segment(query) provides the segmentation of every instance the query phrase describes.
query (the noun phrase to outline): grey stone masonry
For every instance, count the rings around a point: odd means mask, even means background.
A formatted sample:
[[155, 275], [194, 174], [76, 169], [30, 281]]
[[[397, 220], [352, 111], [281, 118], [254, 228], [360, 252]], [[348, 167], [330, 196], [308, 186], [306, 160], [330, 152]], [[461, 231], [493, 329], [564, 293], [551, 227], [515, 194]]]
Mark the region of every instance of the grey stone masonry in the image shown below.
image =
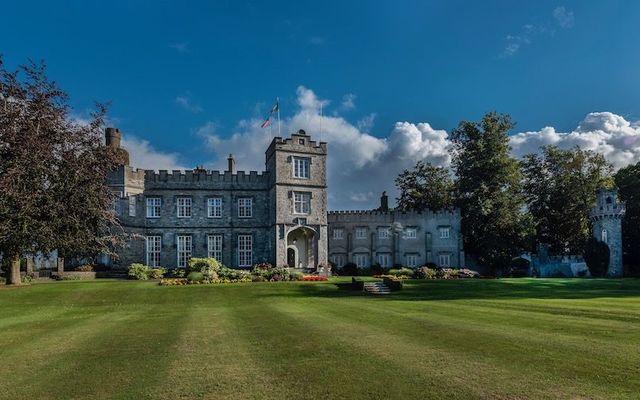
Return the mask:
[[329, 258], [338, 268], [347, 263], [352, 262], [363, 268], [376, 263], [384, 267], [390, 267], [397, 265], [417, 267], [430, 263], [445, 267], [464, 267], [464, 254], [460, 229], [461, 216], [458, 210], [429, 211], [421, 212], [379, 211], [386, 209], [386, 196], [383, 192], [380, 210], [368, 211], [340, 211], [328, 213], [329, 235]]
[[607, 275], [610, 277], [623, 277], [622, 242], [622, 232], [621, 221], [626, 209], [625, 203], [618, 200], [618, 194], [616, 189], [602, 190], [598, 192], [596, 205], [592, 208], [590, 217], [593, 225], [593, 236], [597, 239], [604, 242], [609, 246], [610, 252], [610, 258], [609, 267]]
[[[136, 169], [126, 164], [122, 165], [109, 176], [108, 185], [119, 197], [114, 206], [122, 226], [132, 237], [113, 262], [114, 266], [124, 268], [135, 262], [172, 268], [183, 266], [186, 258], [214, 255], [224, 264], [233, 267], [249, 267], [255, 263], [266, 262], [326, 273], [327, 260], [326, 143], [317, 143], [302, 130], [285, 139], [275, 137], [266, 151], [266, 171], [235, 171], [235, 161], [231, 154], [228, 160], [229, 170], [222, 172], [197, 168], [193, 170], [153, 171]], [[120, 140], [107, 140], [110, 146], [119, 146]], [[107, 137], [114, 134], [113, 128], [107, 128]]]

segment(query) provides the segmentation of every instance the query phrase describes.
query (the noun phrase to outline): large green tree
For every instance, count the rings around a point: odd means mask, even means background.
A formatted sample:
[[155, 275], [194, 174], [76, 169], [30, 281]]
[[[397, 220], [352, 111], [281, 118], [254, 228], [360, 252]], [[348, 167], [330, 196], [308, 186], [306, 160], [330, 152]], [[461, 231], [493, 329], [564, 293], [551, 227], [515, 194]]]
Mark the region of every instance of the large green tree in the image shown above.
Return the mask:
[[0, 255], [11, 264], [8, 283], [20, 284], [19, 264], [21, 255], [58, 250], [64, 256], [89, 256], [111, 251], [111, 245], [122, 240], [112, 208], [113, 197], [104, 184], [107, 174], [117, 164], [118, 154], [102, 144], [104, 108], [100, 105], [88, 123], [80, 123], [71, 118], [67, 95], [53, 82], [47, 78], [44, 64], [29, 63], [13, 71], [7, 70], [0, 57]]
[[640, 171], [640, 162], [621, 169], [615, 174], [615, 183], [619, 190], [619, 196], [622, 201], [626, 202], [626, 212], [622, 222], [624, 262], [632, 274], [640, 274]]
[[596, 193], [598, 189], [612, 186], [612, 167], [601, 154], [579, 149], [563, 150], [555, 146], [543, 146], [540, 154], [528, 154], [521, 163], [524, 179], [524, 191], [527, 207], [534, 221], [536, 242], [548, 245], [551, 254], [582, 254], [591, 229], [589, 214], [596, 201]]
[[511, 259], [523, 248], [526, 235], [529, 230], [527, 220], [522, 211], [524, 202], [521, 190], [521, 175], [518, 162], [511, 158], [508, 133], [514, 124], [508, 115], [493, 112], [485, 115], [480, 122], [462, 121], [452, 132], [452, 140], [454, 145], [453, 166], [457, 176], [456, 195], [462, 216], [462, 230], [466, 251], [473, 256], [483, 265], [487, 266], [497, 272], [509, 266]]
[[402, 210], [416, 210], [420, 211], [428, 209], [433, 210], [438, 210], [452, 207], [454, 203], [453, 199], [454, 191], [454, 181], [448, 169], [443, 167], [435, 166], [428, 162], [418, 161], [414, 168], [405, 170], [397, 177], [395, 181], [400, 193], [398, 200], [398, 207]]

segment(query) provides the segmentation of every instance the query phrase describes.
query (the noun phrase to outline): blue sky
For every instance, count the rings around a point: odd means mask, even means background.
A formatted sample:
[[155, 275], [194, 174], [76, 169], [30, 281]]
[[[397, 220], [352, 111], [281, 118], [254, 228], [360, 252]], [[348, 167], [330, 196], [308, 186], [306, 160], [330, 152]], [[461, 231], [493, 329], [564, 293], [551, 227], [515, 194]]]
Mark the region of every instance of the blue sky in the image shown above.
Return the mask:
[[[353, 156], [345, 149], [335, 157], [330, 177], [336, 189], [330, 202], [336, 208], [364, 208], [374, 205], [379, 190], [392, 190], [391, 174], [383, 185], [370, 182], [349, 192], [354, 176], [338, 171], [346, 168], [370, 171], [391, 170], [394, 174], [420, 158], [447, 164], [447, 157], [431, 148], [446, 147], [446, 135], [461, 119], [477, 119], [490, 109], [508, 113], [518, 122], [514, 135], [523, 132], [521, 142], [544, 144], [550, 126], [561, 142], [605, 151], [616, 144], [608, 128], [624, 136], [619, 152], [610, 154], [613, 163], [637, 162], [636, 134], [640, 116], [640, 1], [568, 1], [556, 2], [473, 1], [257, 2], [222, 1], [214, 2], [70, 2], [55, 4], [35, 1], [6, 3], [0, 31], [4, 60], [11, 68], [29, 58], [47, 60], [49, 75], [70, 93], [77, 116], [85, 115], [95, 100], [112, 102], [110, 119], [125, 132], [143, 167], [205, 166], [218, 167], [220, 155], [235, 148], [250, 169], [259, 169], [267, 130], [255, 129], [278, 95], [286, 132], [302, 127], [315, 136], [319, 128], [318, 105], [323, 103], [328, 144], [350, 141], [361, 151]], [[597, 142], [589, 142], [598, 131], [609, 135]], [[585, 129], [589, 118], [593, 130]]]

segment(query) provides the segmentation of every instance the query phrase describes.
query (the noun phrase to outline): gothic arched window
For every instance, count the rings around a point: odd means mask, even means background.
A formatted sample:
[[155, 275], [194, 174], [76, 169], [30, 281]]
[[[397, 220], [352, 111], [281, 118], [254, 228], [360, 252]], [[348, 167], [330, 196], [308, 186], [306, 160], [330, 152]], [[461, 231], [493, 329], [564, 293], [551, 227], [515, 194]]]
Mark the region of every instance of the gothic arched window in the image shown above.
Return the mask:
[[608, 244], [608, 233], [606, 229], [602, 229], [601, 234], [601, 241]]

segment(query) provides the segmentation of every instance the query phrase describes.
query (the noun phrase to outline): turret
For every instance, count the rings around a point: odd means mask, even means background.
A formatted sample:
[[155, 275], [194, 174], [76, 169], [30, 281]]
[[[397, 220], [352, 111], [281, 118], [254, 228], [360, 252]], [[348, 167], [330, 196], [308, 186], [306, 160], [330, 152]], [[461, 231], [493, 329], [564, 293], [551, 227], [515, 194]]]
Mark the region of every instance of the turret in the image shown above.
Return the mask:
[[386, 191], [383, 191], [381, 196], [380, 199], [380, 205], [379, 210], [383, 212], [385, 212], [389, 211], [388, 201], [388, 197], [386, 193]]
[[228, 161], [228, 167], [227, 172], [228, 170], [231, 174], [235, 174], [236, 173], [236, 169], [235, 160], [233, 154], [229, 154]]
[[607, 275], [610, 277], [622, 277], [623, 273], [622, 252], [622, 237], [621, 220], [625, 213], [625, 204], [618, 201], [617, 189], [610, 189], [608, 190], [600, 190], [597, 195], [597, 199], [596, 206], [592, 208], [590, 216], [593, 224], [593, 236], [597, 239], [608, 244], [610, 251], [610, 258], [609, 267]]
[[105, 130], [105, 141], [107, 146], [113, 149], [117, 152], [120, 164], [123, 165], [129, 165], [129, 154], [125, 149], [121, 147], [121, 140], [122, 136], [118, 128], [108, 127]]

